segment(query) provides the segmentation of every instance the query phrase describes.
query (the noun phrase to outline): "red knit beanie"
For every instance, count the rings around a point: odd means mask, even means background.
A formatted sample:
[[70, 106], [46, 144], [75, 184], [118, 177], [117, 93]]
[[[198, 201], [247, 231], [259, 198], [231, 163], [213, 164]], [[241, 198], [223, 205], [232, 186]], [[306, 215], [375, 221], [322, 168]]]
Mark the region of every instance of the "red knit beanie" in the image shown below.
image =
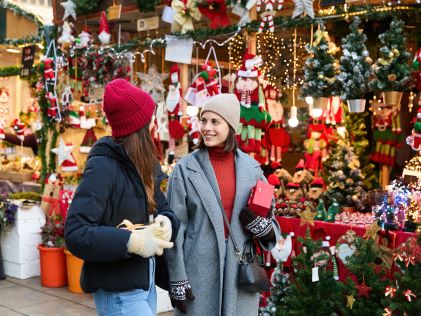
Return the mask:
[[155, 104], [153, 100], [146, 92], [123, 79], [116, 79], [106, 84], [103, 100], [103, 109], [106, 115], [108, 121], [112, 129], [112, 136], [118, 138], [127, 136], [135, 132], [150, 122], [155, 109]]

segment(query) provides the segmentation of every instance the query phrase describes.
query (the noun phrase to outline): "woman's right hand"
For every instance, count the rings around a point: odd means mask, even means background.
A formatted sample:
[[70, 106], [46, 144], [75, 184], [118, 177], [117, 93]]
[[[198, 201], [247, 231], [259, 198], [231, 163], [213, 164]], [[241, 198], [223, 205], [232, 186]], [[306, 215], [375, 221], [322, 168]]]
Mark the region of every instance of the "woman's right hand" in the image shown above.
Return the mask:
[[146, 258], [156, 255], [162, 255], [164, 249], [168, 249], [173, 247], [173, 243], [164, 240], [157, 237], [162, 233], [162, 229], [160, 223], [154, 223], [144, 228], [144, 229], [132, 231], [130, 238], [128, 242], [128, 252], [136, 254]]
[[170, 284], [170, 289], [169, 294], [171, 301], [172, 306], [175, 308], [179, 309], [182, 313], [186, 313], [187, 307], [187, 303], [186, 305], [187, 299], [192, 302], [195, 298], [192, 292], [191, 287], [188, 281], [186, 280], [182, 280], [184, 281], [171, 281]]

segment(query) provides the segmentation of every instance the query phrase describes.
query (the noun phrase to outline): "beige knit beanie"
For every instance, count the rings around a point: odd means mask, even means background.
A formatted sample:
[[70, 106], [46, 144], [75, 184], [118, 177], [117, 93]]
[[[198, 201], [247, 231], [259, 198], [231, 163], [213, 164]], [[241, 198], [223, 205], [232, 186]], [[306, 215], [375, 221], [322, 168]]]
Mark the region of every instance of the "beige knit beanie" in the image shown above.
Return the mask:
[[236, 131], [238, 127], [240, 119], [240, 103], [237, 98], [234, 94], [219, 94], [211, 97], [206, 101], [202, 108], [201, 115], [205, 112], [209, 111], [217, 114], [224, 118], [231, 127]]

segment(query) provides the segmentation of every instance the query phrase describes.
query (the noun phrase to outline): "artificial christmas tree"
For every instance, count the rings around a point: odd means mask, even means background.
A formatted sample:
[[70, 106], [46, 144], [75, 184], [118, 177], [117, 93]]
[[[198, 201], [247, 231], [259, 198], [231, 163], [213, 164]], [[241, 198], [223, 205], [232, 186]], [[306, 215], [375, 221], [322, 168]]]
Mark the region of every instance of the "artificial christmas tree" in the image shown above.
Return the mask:
[[372, 68], [375, 78], [369, 85], [372, 90], [384, 92], [384, 98], [383, 102], [388, 105], [400, 108], [400, 100], [403, 92], [409, 90], [410, 86], [409, 83], [411, 80], [411, 71], [408, 62], [411, 57], [405, 46], [405, 36], [403, 28], [404, 22], [395, 18], [391, 22], [389, 30], [379, 35], [380, 42], [384, 45], [379, 49], [380, 56]]
[[359, 17], [355, 17], [353, 23], [350, 24], [351, 33], [342, 39], [342, 47], [343, 55], [340, 59], [340, 73], [337, 78], [341, 86], [341, 100], [347, 100], [349, 109], [352, 112], [363, 112], [365, 108], [365, 100], [363, 98], [368, 89], [368, 81], [371, 74], [371, 60], [365, 44], [367, 37], [359, 26], [361, 24], [361, 20]]
[[[338, 81], [336, 80], [336, 76], [339, 70], [339, 66], [333, 55], [338, 51], [334, 43], [330, 42], [328, 33], [325, 31], [325, 27], [322, 23], [319, 28], [315, 33], [312, 46], [308, 46], [307, 48], [310, 54], [305, 63], [304, 75], [305, 75], [302, 91], [302, 96], [310, 96], [314, 97], [313, 108], [320, 107], [320, 97], [327, 98], [331, 96], [339, 94], [338, 87], [339, 89]], [[328, 99], [323, 100], [326, 104], [322, 104], [321, 108], [326, 108]]]
[[360, 211], [364, 209], [363, 200], [365, 192], [363, 188], [363, 183], [364, 177], [360, 168], [360, 162], [358, 157], [355, 153], [353, 148], [347, 140], [338, 135], [338, 140], [331, 143], [331, 152], [329, 158], [323, 163], [324, 167], [323, 173], [324, 171], [325, 182], [329, 184], [325, 193], [325, 196], [330, 203], [337, 201], [340, 206], [345, 206], [354, 207]]

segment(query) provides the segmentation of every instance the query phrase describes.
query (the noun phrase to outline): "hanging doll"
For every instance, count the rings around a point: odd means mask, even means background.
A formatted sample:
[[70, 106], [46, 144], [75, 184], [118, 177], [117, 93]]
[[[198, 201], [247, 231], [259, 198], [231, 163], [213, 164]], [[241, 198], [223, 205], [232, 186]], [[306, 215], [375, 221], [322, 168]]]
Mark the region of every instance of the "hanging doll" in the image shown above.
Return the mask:
[[196, 116], [192, 116], [188, 118], [188, 123], [189, 133], [188, 133], [191, 138], [194, 145], [198, 144], [199, 140], [200, 129], [199, 118]]
[[342, 122], [342, 112], [343, 114], [342, 108], [342, 104], [339, 96], [331, 96], [329, 99], [325, 113], [325, 120], [326, 124], [334, 125], [343, 123]]
[[262, 133], [262, 128], [265, 128], [271, 121], [271, 117], [265, 109], [265, 103], [263, 90], [259, 82], [259, 71], [256, 66], [261, 63], [261, 57], [250, 54], [246, 54], [243, 60], [243, 64], [241, 68], [237, 73], [237, 77], [235, 83], [235, 88], [234, 92], [239, 100], [241, 105], [240, 118], [240, 123], [237, 132], [241, 149], [246, 152], [260, 153], [261, 149]]
[[264, 12], [260, 15], [261, 19], [261, 22], [259, 26], [258, 32], [261, 33], [264, 29], [264, 28], [267, 23], [268, 29], [269, 27], [270, 32], [274, 32], [274, 24], [273, 20], [275, 15], [276, 15], [276, 11], [274, 10], [274, 6], [277, 1], [278, 3], [278, 10], [281, 10], [283, 6], [283, 0], [257, 0], [257, 2], [256, 6], [257, 12], [260, 12], [262, 8], [263, 3], [265, 6]]
[[373, 106], [373, 116], [372, 120], [373, 132], [373, 137], [376, 143], [375, 151], [371, 154], [370, 159], [375, 162], [391, 166], [395, 164], [396, 149], [401, 141], [401, 128], [400, 123], [399, 110], [397, 106], [391, 106], [380, 103], [375, 103]]
[[44, 66], [44, 78], [46, 81], [50, 81], [54, 80], [55, 76], [55, 74], [53, 68], [53, 59], [51, 58], [45, 58], [43, 62]]
[[326, 141], [322, 139], [322, 131], [321, 129], [322, 127], [320, 123], [318, 127], [314, 126], [312, 130], [310, 130], [310, 138], [304, 141], [304, 148], [307, 150], [304, 154], [306, 162], [305, 164], [305, 168], [312, 172], [316, 175], [321, 166], [321, 162], [327, 157], [327, 145]]
[[67, 21], [64, 21], [63, 23], [62, 30], [62, 34], [58, 41], [62, 46], [62, 48], [69, 48], [75, 40], [74, 36], [72, 34], [72, 28], [73, 24]]
[[48, 92], [45, 96], [45, 97], [48, 101], [47, 116], [50, 118], [56, 118], [58, 113], [57, 97], [51, 92]]
[[184, 129], [180, 122], [180, 116], [182, 115], [181, 104], [180, 102], [182, 93], [180, 81], [180, 73], [178, 65], [174, 64], [170, 69], [170, 82], [168, 94], [166, 99], [166, 103], [168, 115], [168, 127], [170, 139], [169, 140], [169, 159], [173, 159], [174, 154], [175, 150], [175, 140], [180, 139], [184, 136]]
[[267, 105], [268, 112], [272, 118], [272, 122], [269, 128], [270, 148], [270, 161], [282, 161], [282, 152], [286, 152], [288, 149], [290, 141], [290, 136], [284, 127], [284, 120], [283, 116], [284, 112], [282, 104], [278, 100], [280, 93], [278, 89], [269, 84], [264, 85], [264, 94]]

